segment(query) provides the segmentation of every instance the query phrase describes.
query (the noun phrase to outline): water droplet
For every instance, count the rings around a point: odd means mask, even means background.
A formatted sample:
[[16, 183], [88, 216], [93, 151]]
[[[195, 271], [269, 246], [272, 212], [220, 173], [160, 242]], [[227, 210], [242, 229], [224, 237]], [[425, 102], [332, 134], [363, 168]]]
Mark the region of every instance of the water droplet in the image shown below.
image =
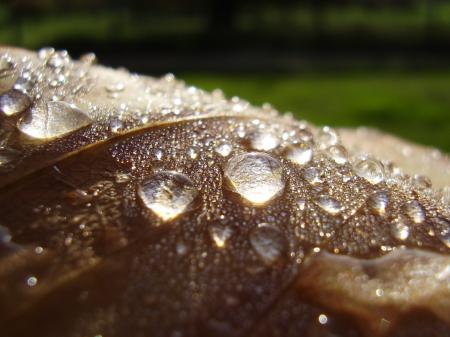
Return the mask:
[[375, 193], [369, 197], [368, 201], [368, 205], [371, 210], [377, 214], [383, 217], [386, 213], [386, 209], [389, 202], [389, 198], [386, 192], [377, 192]]
[[299, 210], [304, 211], [306, 208], [306, 201], [304, 199], [300, 199], [298, 200], [297, 201], [297, 205], [299, 209]]
[[75, 131], [92, 123], [91, 119], [82, 111], [72, 104], [61, 101], [52, 101], [47, 103], [47, 109], [40, 107], [32, 107], [30, 115], [26, 116], [19, 121], [18, 127], [20, 131], [31, 137], [39, 139], [49, 139], [62, 136], [68, 133]]
[[194, 148], [190, 148], [188, 152], [189, 152], [189, 157], [194, 160], [195, 159], [198, 157], [198, 154]]
[[106, 91], [110, 93], [114, 93], [123, 91], [125, 88], [125, 86], [123, 82], [118, 82], [110, 84], [105, 87]]
[[265, 203], [277, 196], [284, 188], [285, 184], [281, 165], [278, 160], [264, 153], [251, 152], [234, 156], [229, 160], [224, 169], [225, 176], [227, 179], [231, 188], [245, 199], [255, 204], [260, 205]]
[[404, 205], [404, 211], [413, 222], [417, 224], [422, 223], [425, 219], [425, 212], [423, 208], [418, 201], [414, 200], [409, 202]]
[[110, 124], [109, 126], [112, 133], [119, 133], [123, 131], [124, 130], [124, 126], [122, 121], [121, 120], [117, 118], [113, 118], [110, 122]]
[[20, 91], [12, 89], [8, 91], [0, 96], [0, 111], [4, 113], [5, 115], [10, 116], [24, 111], [30, 106], [32, 102], [30, 97], [26, 94]]
[[9, 151], [0, 150], [0, 168], [4, 169], [5, 168], [9, 168], [10, 164], [14, 161], [15, 157], [14, 153]]
[[11, 58], [7, 55], [2, 55], [0, 58], [0, 78], [3, 77], [10, 76], [15, 68], [15, 64]]
[[0, 225], [0, 243], [5, 243], [10, 242], [12, 237], [11, 236], [10, 232], [9, 232], [8, 228], [4, 227], [5, 226]]
[[33, 287], [37, 285], [38, 281], [38, 280], [35, 276], [31, 276], [27, 278], [26, 282], [29, 287]]
[[48, 58], [47, 63], [47, 65], [52, 68], [57, 69], [58, 69], [63, 67], [70, 62], [70, 58], [67, 51], [66, 50], [63, 50], [52, 53]]
[[185, 243], [183, 242], [178, 242], [176, 246], [176, 250], [178, 255], [185, 255], [187, 253], [188, 249]]
[[208, 228], [210, 236], [218, 248], [222, 248], [225, 247], [227, 240], [232, 236], [233, 232], [231, 228], [227, 226], [221, 225], [213, 225]]
[[432, 187], [432, 183], [430, 179], [428, 177], [421, 175], [415, 175], [414, 178], [414, 182], [420, 187], [424, 189]]
[[346, 148], [341, 145], [334, 145], [327, 148], [327, 153], [330, 158], [335, 162], [340, 165], [342, 165], [348, 162], [348, 154]]
[[357, 175], [365, 179], [372, 184], [378, 184], [384, 180], [384, 170], [383, 166], [379, 161], [371, 159], [364, 159], [357, 162], [354, 166], [354, 170]]
[[216, 152], [223, 157], [226, 157], [231, 153], [232, 149], [232, 145], [226, 142], [223, 142], [219, 144], [215, 149]]
[[328, 317], [324, 314], [320, 314], [318, 317], [318, 319], [319, 323], [323, 325], [327, 324], [328, 320]]
[[156, 159], [159, 160], [161, 160], [164, 154], [162, 150], [161, 149], [157, 149], [154, 154]]
[[251, 231], [249, 239], [252, 247], [262, 261], [269, 265], [273, 264], [278, 261], [287, 253], [288, 243], [283, 233], [280, 229], [276, 227], [266, 223], [260, 224]]
[[321, 176], [321, 174], [318, 168], [314, 167], [307, 167], [303, 172], [303, 176], [307, 182], [308, 181], [311, 185], [316, 185], [321, 183], [323, 182]]
[[394, 221], [391, 232], [393, 236], [399, 240], [403, 241], [407, 239], [410, 233], [410, 229], [409, 228], [405, 223], [403, 217], [399, 217]]
[[25, 93], [29, 93], [33, 88], [37, 81], [36, 76], [29, 72], [25, 72], [21, 74], [21, 75], [16, 81], [13, 87], [14, 89]]
[[341, 212], [342, 207], [340, 203], [336, 200], [327, 196], [321, 196], [317, 198], [316, 197], [315, 203], [325, 211], [330, 214], [332, 215], [336, 215]]
[[338, 135], [335, 130], [327, 126], [325, 126], [319, 131], [318, 136], [318, 141], [322, 149], [335, 145], [339, 142], [339, 138]]
[[277, 136], [271, 132], [266, 130], [258, 130], [250, 135], [250, 144], [251, 148], [256, 150], [263, 151], [267, 151], [271, 150], [275, 148], [279, 145], [279, 140]]
[[286, 157], [293, 162], [300, 165], [303, 165], [311, 161], [311, 160], [313, 156], [313, 151], [311, 145], [307, 143], [302, 143], [297, 145], [291, 146], [288, 147], [286, 153]]
[[51, 47], [43, 47], [45, 48], [41, 48], [38, 52], [38, 57], [42, 60], [47, 60], [53, 53], [54, 55], [55, 49]]
[[155, 174], [139, 186], [138, 191], [139, 196], [145, 205], [164, 221], [168, 221], [173, 219], [190, 209], [199, 192], [195, 187], [192, 181], [185, 175], [180, 173], [169, 171], [162, 171]]
[[450, 248], [450, 228], [448, 228], [441, 233], [440, 238], [443, 244]]

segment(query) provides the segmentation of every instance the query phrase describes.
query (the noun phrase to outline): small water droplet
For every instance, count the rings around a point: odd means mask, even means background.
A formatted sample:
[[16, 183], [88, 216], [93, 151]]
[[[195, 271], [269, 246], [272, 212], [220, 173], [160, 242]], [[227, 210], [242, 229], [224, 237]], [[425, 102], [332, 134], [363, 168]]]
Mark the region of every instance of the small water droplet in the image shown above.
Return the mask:
[[38, 280], [35, 276], [31, 276], [27, 278], [26, 282], [29, 287], [33, 287], [37, 285], [38, 281]]
[[297, 205], [299, 209], [299, 210], [304, 211], [306, 208], [306, 201], [304, 199], [300, 199], [298, 200], [297, 201]]
[[2, 55], [0, 58], [0, 78], [3, 77], [5, 77], [11, 75], [14, 70], [16, 66], [12, 59], [12, 58], [7, 55]]
[[318, 141], [322, 149], [335, 145], [339, 142], [339, 138], [338, 135], [335, 130], [327, 126], [325, 126], [319, 131], [318, 136]]
[[313, 156], [313, 150], [310, 144], [306, 143], [296, 144], [298, 145], [289, 146], [287, 149], [286, 153], [286, 157], [293, 162], [300, 165], [303, 165], [311, 161], [311, 160]]
[[365, 179], [370, 183], [374, 185], [379, 183], [384, 180], [384, 170], [383, 166], [379, 161], [371, 159], [363, 159], [359, 161], [354, 165], [354, 170], [357, 175]]
[[11, 241], [12, 237], [9, 230], [5, 227], [1, 225], [0, 226], [0, 243], [6, 243]]
[[157, 149], [154, 154], [156, 159], [159, 160], [163, 159], [162, 158], [164, 153], [163, 152], [161, 149]]
[[323, 181], [321, 177], [321, 174], [318, 168], [314, 167], [307, 167], [303, 172], [303, 176], [307, 182], [308, 181], [311, 185], [316, 185], [322, 183]]
[[97, 58], [95, 53], [91, 52], [87, 53], [86, 53], [80, 56], [79, 60], [84, 63], [88, 65], [91, 65], [96, 63], [97, 62]]
[[32, 108], [29, 115], [25, 116], [19, 121], [18, 126], [19, 130], [31, 137], [39, 139], [49, 139], [62, 136], [89, 125], [92, 123], [91, 119], [82, 111], [74, 105], [61, 101], [52, 101], [47, 103], [47, 110], [41, 106]]
[[369, 197], [368, 201], [368, 205], [371, 210], [377, 214], [381, 216], [385, 216], [386, 214], [386, 209], [389, 202], [389, 198], [386, 192], [377, 192], [375, 193]]
[[409, 228], [405, 223], [403, 217], [398, 217], [394, 222], [392, 226], [392, 230], [391, 231], [393, 236], [399, 240], [403, 241], [407, 239], [410, 233], [410, 229]]
[[223, 225], [213, 225], [208, 228], [211, 238], [218, 248], [224, 248], [228, 239], [232, 236], [233, 232], [231, 228], [227, 226]]
[[47, 61], [47, 65], [52, 68], [54, 69], [58, 69], [63, 67], [70, 62], [70, 58], [67, 51], [66, 50], [63, 50], [52, 53], [48, 58]]
[[35, 76], [31, 73], [29, 72], [25, 72], [21, 74], [21, 75], [16, 81], [13, 86], [14, 89], [25, 93], [29, 93], [33, 88], [35, 85], [37, 80]]
[[51, 47], [45, 47], [40, 49], [39, 49], [38, 53], [38, 57], [42, 60], [47, 60], [53, 53], [54, 55], [55, 49]]
[[125, 88], [125, 86], [123, 82], [118, 82], [110, 84], [105, 87], [106, 91], [110, 93], [115, 93], [123, 91]]
[[271, 132], [266, 130], [258, 130], [250, 135], [250, 145], [252, 149], [262, 151], [267, 151], [271, 150], [275, 148], [279, 145], [279, 140], [277, 136]]
[[318, 317], [318, 322], [323, 325], [327, 324], [328, 321], [328, 317], [324, 314], [320, 314]]
[[432, 187], [432, 183], [430, 179], [428, 177], [421, 175], [415, 175], [414, 177], [414, 181], [419, 187], [424, 189]]
[[231, 158], [227, 163], [224, 169], [225, 176], [227, 179], [231, 188], [245, 199], [257, 205], [262, 205], [281, 193], [285, 185], [282, 168], [280, 162], [276, 159], [264, 153], [251, 152], [237, 155]]
[[217, 153], [223, 157], [227, 157], [232, 151], [232, 145], [226, 142], [221, 142], [215, 149], [216, 153]]
[[443, 244], [450, 248], [450, 228], [448, 228], [441, 233], [440, 238]]
[[415, 200], [409, 202], [404, 205], [404, 211], [413, 222], [417, 224], [422, 223], [425, 219], [425, 212], [423, 208], [419, 202]]
[[109, 126], [112, 133], [119, 133], [123, 131], [124, 130], [124, 126], [122, 121], [121, 120], [117, 118], [113, 118], [110, 122]]
[[188, 249], [185, 243], [183, 242], [178, 242], [176, 246], [176, 250], [178, 255], [185, 255], [187, 253]]
[[181, 173], [169, 171], [162, 171], [155, 174], [139, 186], [138, 190], [138, 194], [145, 206], [151, 210], [164, 221], [168, 221], [173, 219], [190, 209], [199, 192], [195, 187], [192, 181], [185, 175]]
[[26, 94], [20, 91], [12, 89], [8, 91], [0, 96], [0, 111], [4, 113], [5, 115], [10, 116], [24, 111], [30, 106], [32, 102], [30, 97]]
[[194, 148], [190, 148], [188, 152], [189, 152], [189, 157], [194, 160], [198, 157], [198, 154]]
[[327, 148], [327, 153], [330, 158], [335, 162], [340, 165], [342, 165], [348, 162], [348, 154], [346, 148], [341, 145], [334, 145]]
[[260, 224], [251, 231], [249, 239], [252, 247], [262, 261], [269, 265], [271, 265], [278, 261], [285, 256], [288, 248], [288, 243], [283, 233], [279, 228], [266, 223]]
[[336, 215], [340, 213], [342, 208], [340, 203], [336, 200], [327, 196], [321, 196], [315, 199], [315, 203], [325, 211], [330, 214], [332, 215]]

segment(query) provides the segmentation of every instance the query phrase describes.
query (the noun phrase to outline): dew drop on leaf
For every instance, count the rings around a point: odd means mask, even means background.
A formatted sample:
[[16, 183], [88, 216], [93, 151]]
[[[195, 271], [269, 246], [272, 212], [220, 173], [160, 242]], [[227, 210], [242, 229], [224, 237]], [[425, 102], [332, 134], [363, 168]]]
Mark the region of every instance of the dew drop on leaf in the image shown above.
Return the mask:
[[291, 161], [299, 165], [303, 165], [311, 161], [311, 160], [313, 156], [313, 150], [310, 144], [306, 143], [301, 143], [301, 144], [290, 146], [287, 149], [286, 153], [286, 157]]
[[30, 106], [32, 102], [30, 97], [26, 93], [20, 92], [22, 91], [12, 89], [1, 95], [0, 96], [0, 111], [4, 113], [5, 115], [10, 116], [20, 113], [26, 110]]
[[264, 153], [252, 152], [237, 155], [231, 158], [224, 167], [224, 172], [231, 189], [239, 194], [245, 199], [256, 205], [264, 204], [274, 198], [284, 189], [285, 183], [283, 177], [283, 171], [280, 162], [276, 159]]
[[138, 189], [138, 195], [146, 207], [155, 213], [158, 217], [164, 221], [168, 221], [173, 219], [190, 209], [199, 192], [195, 187], [192, 181], [185, 175], [181, 173], [169, 171], [162, 171], [155, 174], [141, 184]]
[[253, 229], [250, 234], [250, 242], [252, 247], [257, 254], [260, 259], [269, 265], [273, 264], [278, 261], [286, 254], [288, 247], [288, 243], [286, 238], [283, 233], [279, 228], [272, 225], [266, 223], [262, 223]]
[[384, 180], [384, 170], [382, 165], [379, 161], [371, 159], [363, 159], [354, 164], [354, 169], [355, 173], [366, 180], [370, 183], [374, 185], [379, 183]]
[[61, 101], [52, 101], [47, 103], [47, 108], [40, 106], [33, 107], [30, 112], [30, 115], [25, 116], [19, 121], [18, 126], [19, 130], [30, 137], [44, 140], [59, 137], [72, 132], [89, 125], [92, 123], [91, 119], [82, 111], [74, 105]]

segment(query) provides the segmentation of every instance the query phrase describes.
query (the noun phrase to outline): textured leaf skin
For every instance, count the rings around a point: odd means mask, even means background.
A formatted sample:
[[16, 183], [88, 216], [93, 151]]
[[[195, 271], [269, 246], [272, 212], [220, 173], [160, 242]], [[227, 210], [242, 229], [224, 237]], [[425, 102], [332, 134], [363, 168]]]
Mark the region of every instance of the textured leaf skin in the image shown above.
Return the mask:
[[[433, 178], [436, 187], [424, 186], [405, 174], [398, 176], [385, 161], [386, 178], [376, 185], [355, 174], [356, 146], [348, 147], [351, 160], [340, 166], [329, 157], [318, 128], [277, 114], [271, 107], [256, 108], [239, 99], [226, 100], [220, 93], [209, 94], [189, 87], [169, 76], [159, 79], [140, 77], [90, 64], [90, 57], [76, 63], [65, 56], [63, 70], [53, 69], [55, 51], [40, 52], [40, 57], [28, 51], [4, 48], [2, 53], [15, 61], [14, 71], [0, 78], [0, 94], [9, 91], [30, 62], [40, 79], [28, 92], [33, 105], [13, 116], [1, 115], [1, 151], [14, 159], [0, 166], [0, 226], [12, 236], [0, 239], [0, 336], [115, 336], [284, 336], [450, 336], [450, 249], [447, 243], [450, 221], [447, 192], [449, 161], [448, 156], [416, 147], [418, 173], [423, 169], [423, 156], [428, 156], [428, 165], [446, 168]], [[281, 142], [273, 149], [261, 150], [279, 161], [283, 172], [284, 190], [264, 205], [253, 204], [234, 191], [224, 173], [224, 167], [232, 155], [255, 151], [252, 139], [263, 123]], [[187, 176], [199, 192], [195, 202], [174, 220], [166, 221], [144, 205], [137, 192], [142, 183], [159, 171], [177, 171]], [[34, 139], [20, 132], [20, 122], [31, 114], [31, 109], [44, 106], [54, 96], [78, 107], [92, 122], [55, 138]], [[273, 226], [281, 238], [267, 237], [268, 245], [274, 245], [273, 254], [261, 259], [250, 238], [261, 223]], [[314, 158], [304, 166], [287, 159], [286, 150], [305, 140], [310, 132]], [[370, 199], [377, 192], [385, 192], [389, 200], [384, 214], [375, 212]], [[322, 207], [319, 200], [325, 195], [340, 203], [340, 210], [334, 215]], [[393, 233], [393, 225], [404, 220], [409, 230], [407, 238], [400, 240]], [[227, 228], [230, 234], [221, 246], [211, 233], [215, 227]], [[46, 80], [59, 73], [65, 73], [65, 83], [55, 88]], [[310, 166], [320, 171], [320, 183], [311, 183], [306, 172]], [[425, 217], [417, 219], [407, 206], [416, 201]], [[231, 153], [224, 157], [217, 149], [224, 141], [233, 148]], [[344, 146], [364, 136], [344, 132]], [[409, 272], [418, 266], [426, 273], [420, 278]], [[120, 82], [125, 86], [120, 90], [106, 88]], [[382, 296], [370, 297], [379, 289], [383, 290]]]

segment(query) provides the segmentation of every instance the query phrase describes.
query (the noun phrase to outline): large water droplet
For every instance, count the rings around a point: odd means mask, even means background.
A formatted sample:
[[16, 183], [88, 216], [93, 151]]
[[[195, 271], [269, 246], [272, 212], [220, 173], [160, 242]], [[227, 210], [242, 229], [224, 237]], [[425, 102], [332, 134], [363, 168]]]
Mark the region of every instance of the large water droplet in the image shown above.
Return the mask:
[[325, 211], [330, 214], [332, 215], [336, 215], [341, 212], [342, 208], [340, 203], [336, 200], [327, 196], [321, 196], [317, 198], [316, 197], [315, 203]]
[[24, 111], [31, 105], [32, 101], [28, 95], [20, 91], [12, 89], [8, 91], [0, 96], [0, 111], [4, 113], [5, 115], [10, 116]]
[[211, 237], [214, 242], [218, 248], [224, 248], [228, 239], [232, 236], [233, 232], [231, 228], [227, 226], [223, 225], [213, 225], [208, 228]]
[[232, 149], [232, 145], [227, 142], [222, 142], [215, 148], [215, 152], [222, 156], [222, 157], [226, 157], [231, 154]]
[[246, 153], [234, 156], [229, 160], [224, 169], [225, 176], [231, 188], [245, 199], [257, 205], [261, 205], [276, 197], [284, 188], [285, 184], [281, 165], [278, 160], [266, 154], [262, 153], [253, 152], [251, 153]]
[[371, 159], [364, 159], [357, 162], [354, 166], [354, 170], [357, 175], [365, 179], [372, 184], [378, 184], [384, 180], [384, 170], [383, 166], [379, 161]]
[[151, 210], [160, 218], [164, 221], [168, 221], [173, 219], [190, 209], [199, 192], [195, 187], [192, 181], [185, 175], [180, 173], [169, 171], [162, 171], [155, 174], [141, 184], [138, 189], [138, 194], [145, 206]]
[[335, 162], [340, 165], [347, 163], [348, 159], [348, 154], [346, 148], [341, 145], [334, 145], [327, 148], [327, 153], [330, 158]]
[[280, 229], [276, 227], [266, 223], [262, 223], [252, 230], [250, 234], [250, 242], [252, 247], [260, 258], [267, 264], [270, 265], [278, 261], [286, 254], [288, 247], [288, 243], [283, 233]]
[[82, 111], [74, 105], [60, 101], [52, 101], [47, 103], [47, 109], [40, 107], [32, 107], [30, 115], [26, 116], [19, 121], [18, 127], [20, 131], [31, 137], [39, 139], [49, 139], [62, 136], [68, 133], [75, 131], [92, 123], [91, 119]]
[[313, 156], [313, 150], [310, 144], [306, 143], [302, 143], [297, 145], [291, 146], [288, 147], [286, 153], [286, 157], [293, 162], [300, 165], [303, 165], [311, 161], [311, 160]]
[[369, 197], [368, 201], [368, 205], [371, 210], [376, 214], [380, 215], [381, 216], [385, 216], [386, 214], [386, 209], [389, 202], [389, 198], [386, 192], [377, 192], [375, 193]]
[[418, 201], [414, 200], [409, 202], [404, 205], [404, 211], [413, 222], [417, 224], [422, 223], [425, 219], [425, 212], [423, 208]]
[[410, 229], [409, 228], [406, 224], [403, 218], [404, 217], [399, 217], [393, 223], [391, 231], [393, 236], [399, 240], [403, 241], [407, 239], [410, 233]]
[[271, 150], [275, 148], [279, 145], [279, 140], [277, 136], [271, 132], [266, 130], [259, 130], [251, 134], [250, 139], [250, 144], [251, 148], [256, 150], [263, 151], [267, 151]]
[[303, 176], [307, 182], [308, 181], [311, 185], [316, 185], [322, 183], [323, 181], [321, 177], [321, 174], [318, 168], [314, 167], [307, 167], [303, 172]]

